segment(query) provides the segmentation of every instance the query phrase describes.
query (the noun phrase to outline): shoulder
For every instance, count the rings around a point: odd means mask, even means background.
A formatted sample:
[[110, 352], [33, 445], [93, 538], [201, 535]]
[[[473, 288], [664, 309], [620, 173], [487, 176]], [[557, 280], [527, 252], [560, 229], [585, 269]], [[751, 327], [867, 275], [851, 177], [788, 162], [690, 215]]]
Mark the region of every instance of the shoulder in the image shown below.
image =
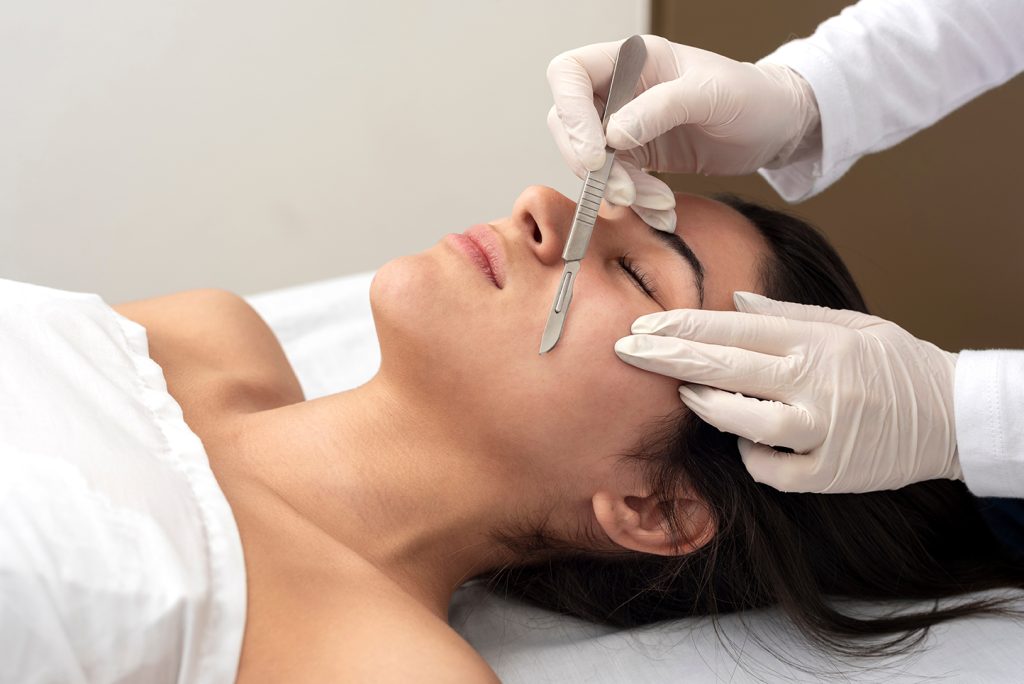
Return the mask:
[[333, 681], [370, 681], [384, 684], [429, 683], [501, 684], [485, 660], [441, 618], [387, 582], [376, 581], [362, 571], [350, 572], [336, 567], [330, 579], [312, 577], [290, 581], [271, 594], [253, 595], [254, 603], [247, 625], [237, 684], [267, 681], [310, 682]]
[[310, 684], [327, 681], [352, 682], [374, 682], [378, 684], [406, 684], [410, 682], [429, 684], [501, 684], [500, 679], [482, 658], [468, 647], [470, 654], [431, 639], [409, 638], [403, 633], [393, 633], [387, 642], [381, 641], [374, 647], [355, 653], [343, 648], [319, 649], [302, 646], [295, 654], [302, 653], [299, 661], [288, 662], [279, 660], [270, 667], [262, 668], [243, 665], [238, 671], [237, 684], [254, 684], [258, 682], [288, 681], [294, 684]]
[[163, 369], [171, 392], [179, 401], [197, 399], [241, 412], [303, 400], [301, 388], [274, 333], [254, 309], [239, 295], [223, 289], [199, 289], [116, 305], [114, 310], [146, 328], [150, 355]]
[[118, 313], [139, 323], [147, 328], [147, 332], [159, 338], [158, 343], [202, 339], [212, 343], [225, 342], [239, 325], [266, 329], [266, 324], [242, 297], [227, 290], [213, 289], [197, 289], [158, 297], [119, 304], [113, 307]]
[[358, 661], [353, 660], [345, 669], [343, 681], [367, 681], [403, 683], [408, 682], [456, 682], [470, 684], [500, 684], [500, 680], [484, 659], [465, 641], [448, 626], [438, 621], [438, 625], [428, 630], [407, 625], [397, 630], [380, 630], [374, 638], [360, 640]]

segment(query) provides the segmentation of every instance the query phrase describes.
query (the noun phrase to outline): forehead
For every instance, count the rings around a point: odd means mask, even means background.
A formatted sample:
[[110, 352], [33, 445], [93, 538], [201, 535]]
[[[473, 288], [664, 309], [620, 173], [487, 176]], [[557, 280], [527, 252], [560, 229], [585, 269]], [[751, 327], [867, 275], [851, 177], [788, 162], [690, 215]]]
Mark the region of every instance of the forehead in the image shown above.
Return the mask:
[[677, 228], [676, 232], [691, 248], [705, 268], [705, 296], [704, 309], [733, 310], [732, 293], [738, 290], [760, 292], [759, 269], [760, 260], [769, 253], [769, 247], [755, 227], [741, 214], [725, 204], [705, 197], [683, 193], [676, 193]]

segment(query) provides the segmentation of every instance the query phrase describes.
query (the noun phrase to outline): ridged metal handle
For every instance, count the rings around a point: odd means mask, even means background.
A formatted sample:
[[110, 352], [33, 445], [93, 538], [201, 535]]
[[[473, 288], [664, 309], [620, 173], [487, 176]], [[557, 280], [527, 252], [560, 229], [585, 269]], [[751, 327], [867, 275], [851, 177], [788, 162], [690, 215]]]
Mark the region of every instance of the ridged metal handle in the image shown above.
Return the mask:
[[[606, 151], [606, 159], [602, 168], [588, 173], [579, 199], [570, 232], [563, 253], [563, 258], [567, 261], [582, 259], [590, 239], [614, 160], [615, 150], [609, 147]], [[647, 56], [646, 46], [640, 35], [635, 35], [623, 42], [619, 49], [610, 82], [606, 106], [602, 118], [602, 126], [606, 127], [609, 117], [632, 99]]]
[[608, 153], [605, 164], [600, 170], [588, 173], [580, 196], [577, 205], [569, 235], [564, 248], [562, 256], [565, 261], [582, 260], [588, 244], [595, 224], [607, 181], [614, 158], [613, 153]]

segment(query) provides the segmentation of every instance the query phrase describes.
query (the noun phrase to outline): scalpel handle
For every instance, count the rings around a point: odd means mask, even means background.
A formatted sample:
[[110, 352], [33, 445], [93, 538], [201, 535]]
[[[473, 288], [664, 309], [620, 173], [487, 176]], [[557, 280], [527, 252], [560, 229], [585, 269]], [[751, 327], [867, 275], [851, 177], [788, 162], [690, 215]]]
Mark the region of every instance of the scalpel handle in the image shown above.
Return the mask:
[[[587, 174], [563, 253], [563, 260], [570, 261], [582, 259], [584, 255], [592, 233], [614, 160], [615, 150], [607, 146], [605, 162], [601, 168]], [[619, 47], [610, 82], [606, 104], [602, 117], [602, 128], [606, 128], [610, 117], [633, 98], [647, 55], [645, 42], [641, 36], [633, 35]]]
[[605, 163], [602, 168], [592, 172], [588, 172], [576, 209], [568, 238], [565, 245], [562, 256], [565, 261], [579, 260], [583, 258], [591, 237], [610, 172], [614, 159], [614, 150], [608, 147]]

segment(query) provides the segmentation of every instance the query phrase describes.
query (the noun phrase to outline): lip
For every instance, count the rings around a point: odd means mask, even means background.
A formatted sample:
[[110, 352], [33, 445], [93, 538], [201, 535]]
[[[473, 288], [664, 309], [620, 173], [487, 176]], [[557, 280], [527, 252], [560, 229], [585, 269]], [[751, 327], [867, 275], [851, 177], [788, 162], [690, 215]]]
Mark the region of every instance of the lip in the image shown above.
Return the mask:
[[505, 260], [504, 249], [500, 239], [492, 227], [487, 224], [477, 224], [460, 234], [449, 234], [446, 239], [453, 247], [467, 255], [470, 259], [498, 289], [502, 289], [506, 283]]

